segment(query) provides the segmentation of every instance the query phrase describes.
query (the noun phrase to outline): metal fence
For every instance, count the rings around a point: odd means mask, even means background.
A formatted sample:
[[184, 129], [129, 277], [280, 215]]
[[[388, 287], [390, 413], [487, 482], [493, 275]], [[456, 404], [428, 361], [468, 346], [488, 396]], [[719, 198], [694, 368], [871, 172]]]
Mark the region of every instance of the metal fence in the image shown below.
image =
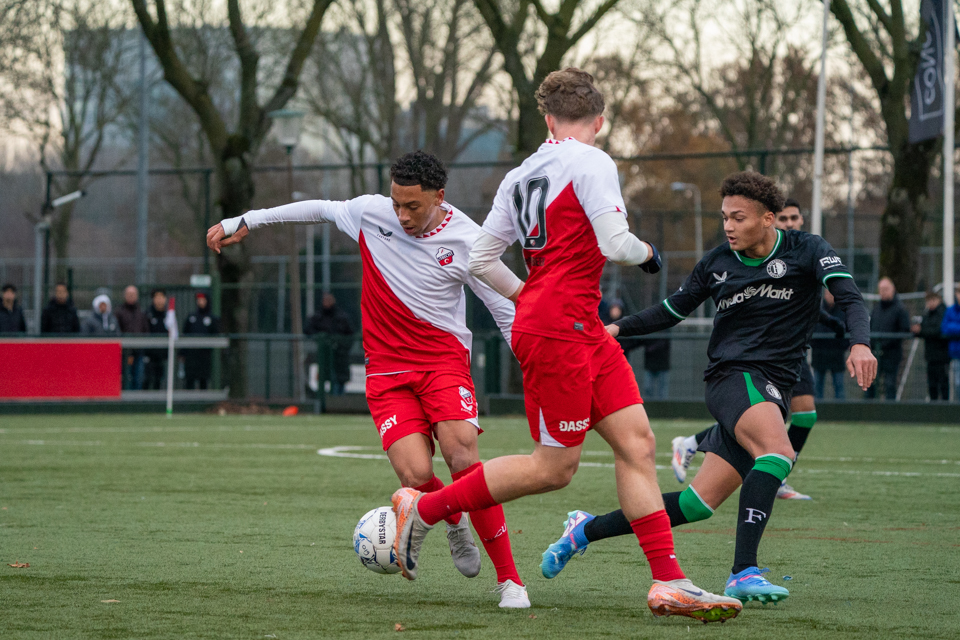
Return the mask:
[[[617, 159], [633, 232], [657, 244], [664, 258], [664, 269], [655, 277], [608, 263], [600, 285], [607, 301], [620, 300], [629, 314], [663, 299], [680, 285], [695, 263], [694, 225], [698, 212], [684, 193], [671, 191], [672, 182], [699, 183], [704, 193], [703, 249], [722, 243], [716, 188], [725, 174], [746, 166], [773, 176], [801, 202], [810, 191], [810, 149], [648, 155]], [[35, 280], [41, 280], [43, 304], [54, 279], [68, 280], [76, 306], [85, 314], [95, 294], [108, 291], [118, 306], [124, 286], [135, 281], [136, 172], [132, 171], [90, 173], [84, 177], [87, 196], [73, 203], [73, 238], [69, 259], [51, 255], [43, 277], [37, 278], [33, 226], [21, 212], [41, 208], [43, 188], [55, 198], [57, 181], [70, 176], [55, 172], [27, 177], [0, 173], [5, 198], [0, 200], [0, 214], [6, 225], [0, 240], [0, 281], [16, 283], [32, 331], [38, 326], [39, 310], [33, 306]], [[215, 311], [220, 287], [212, 260], [203, 243], [203, 231], [218, 218], [211, 169], [152, 169], [150, 179], [150, 233], [147, 283], [140, 288], [143, 306], [151, 288], [161, 286], [178, 297], [180, 318], [192, 310], [191, 275], [212, 273]], [[248, 394], [255, 399], [293, 398], [290, 323], [290, 279], [285, 235], [266, 232], [252, 235], [247, 243], [252, 257], [249, 273], [237, 287], [245, 290], [247, 333], [235, 336], [231, 349], [244, 349]], [[846, 260], [863, 292], [875, 292], [879, 268], [879, 220], [884, 205], [882, 172], [889, 170], [889, 156], [880, 148], [828, 149], [826, 192], [836, 204], [825, 211], [824, 235]], [[309, 316], [324, 291], [332, 291], [360, 334], [360, 257], [356, 243], [324, 224], [317, 228], [300, 228], [301, 306]], [[299, 198], [345, 199], [367, 192], [386, 193], [389, 183], [388, 164], [293, 166], [293, 188]], [[446, 197], [478, 222], [482, 220], [502, 178], [514, 165], [513, 161], [451, 163]], [[674, 329], [670, 395], [676, 398], [701, 398], [708, 328]], [[504, 357], [484, 338], [474, 365], [481, 367], [485, 385], [504, 393], [518, 393], [518, 370]], [[289, 201], [286, 166], [257, 167], [255, 208], [273, 206]], [[925, 389], [922, 344], [906, 374], [903, 399], [924, 399]], [[939, 281], [941, 247], [931, 246], [920, 250], [920, 286], [926, 288]], [[496, 328], [482, 304], [468, 293], [468, 325], [480, 336]], [[912, 315], [922, 314], [922, 294], [902, 295]], [[631, 349], [629, 357], [643, 380], [644, 349]], [[518, 254], [509, 251], [503, 258], [514, 270], [523, 271]], [[308, 360], [315, 357], [313, 340], [303, 338]], [[350, 353], [354, 366], [363, 362], [357, 345]], [[708, 301], [703, 311], [707, 323], [714, 311]], [[933, 244], [938, 233], [933, 222], [929, 236]], [[309, 242], [314, 249], [312, 262], [305, 249]], [[7, 187], [28, 184], [19, 192]], [[849, 387], [847, 397], [859, 395]], [[487, 371], [485, 360], [495, 361]]]

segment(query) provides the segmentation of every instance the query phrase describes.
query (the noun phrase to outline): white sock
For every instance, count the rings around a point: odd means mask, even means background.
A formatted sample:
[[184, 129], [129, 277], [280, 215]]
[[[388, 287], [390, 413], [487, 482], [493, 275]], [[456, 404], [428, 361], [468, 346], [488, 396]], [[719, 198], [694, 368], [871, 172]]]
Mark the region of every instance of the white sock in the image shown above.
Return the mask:
[[684, 447], [688, 449], [697, 450], [698, 446], [695, 436], [688, 436], [684, 441]]

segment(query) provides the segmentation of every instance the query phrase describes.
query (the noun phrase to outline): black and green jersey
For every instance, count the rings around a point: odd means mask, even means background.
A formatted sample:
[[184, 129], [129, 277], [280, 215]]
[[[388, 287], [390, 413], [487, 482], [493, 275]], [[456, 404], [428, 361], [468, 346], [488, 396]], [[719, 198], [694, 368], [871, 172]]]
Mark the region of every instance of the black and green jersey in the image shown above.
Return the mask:
[[819, 317], [822, 287], [829, 287], [846, 316], [852, 344], [869, 344], [869, 318], [861, 296], [844, 264], [833, 249], [823, 238], [803, 232], [778, 230], [775, 246], [766, 258], [751, 259], [734, 250], [726, 243], [709, 252], [697, 265], [679, 290], [661, 303], [617, 322], [622, 336], [649, 334], [672, 326], [683, 320], [708, 298], [714, 299], [717, 311], [708, 349], [710, 363], [705, 373], [706, 379], [736, 363], [748, 364], [761, 370], [771, 381], [785, 389], [792, 387], [798, 378], [801, 360]]

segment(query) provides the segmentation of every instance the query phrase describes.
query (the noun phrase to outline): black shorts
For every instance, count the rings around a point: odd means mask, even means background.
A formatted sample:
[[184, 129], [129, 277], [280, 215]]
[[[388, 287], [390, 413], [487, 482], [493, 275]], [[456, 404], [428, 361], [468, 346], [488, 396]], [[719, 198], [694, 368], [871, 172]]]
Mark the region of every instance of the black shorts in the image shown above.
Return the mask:
[[808, 395], [814, 395], [814, 379], [812, 370], [808, 362], [805, 359], [801, 361], [801, 368], [798, 382], [794, 386], [791, 393], [792, 397]]
[[735, 427], [742, 415], [752, 406], [761, 402], [774, 402], [779, 408], [785, 421], [788, 414], [791, 396], [791, 391], [779, 389], [758, 371], [746, 368], [728, 370], [707, 380], [706, 395], [706, 406], [717, 422], [717, 426], [713, 427], [699, 446], [697, 450], [716, 454], [733, 466], [743, 478], [752, 469], [754, 462], [752, 456], [736, 441]]

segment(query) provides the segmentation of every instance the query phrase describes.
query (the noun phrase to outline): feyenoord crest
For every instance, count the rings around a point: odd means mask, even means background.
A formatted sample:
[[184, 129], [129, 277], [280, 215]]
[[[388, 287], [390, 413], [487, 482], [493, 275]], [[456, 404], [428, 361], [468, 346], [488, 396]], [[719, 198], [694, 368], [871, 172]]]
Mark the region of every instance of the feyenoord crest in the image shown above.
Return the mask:
[[459, 389], [459, 393], [461, 397], [461, 406], [464, 411], [468, 413], [472, 413], [474, 408], [474, 397], [470, 390], [460, 385]]
[[782, 399], [781, 392], [780, 394], [779, 390], [770, 383], [767, 383], [766, 390], [769, 395], [777, 399]]
[[771, 277], [780, 278], [785, 275], [787, 268], [784, 262], [779, 259], [775, 259], [767, 265], [767, 272]]
[[453, 262], [454, 252], [446, 248], [440, 247], [437, 252], [436, 258], [440, 266], [445, 266], [449, 265]]

